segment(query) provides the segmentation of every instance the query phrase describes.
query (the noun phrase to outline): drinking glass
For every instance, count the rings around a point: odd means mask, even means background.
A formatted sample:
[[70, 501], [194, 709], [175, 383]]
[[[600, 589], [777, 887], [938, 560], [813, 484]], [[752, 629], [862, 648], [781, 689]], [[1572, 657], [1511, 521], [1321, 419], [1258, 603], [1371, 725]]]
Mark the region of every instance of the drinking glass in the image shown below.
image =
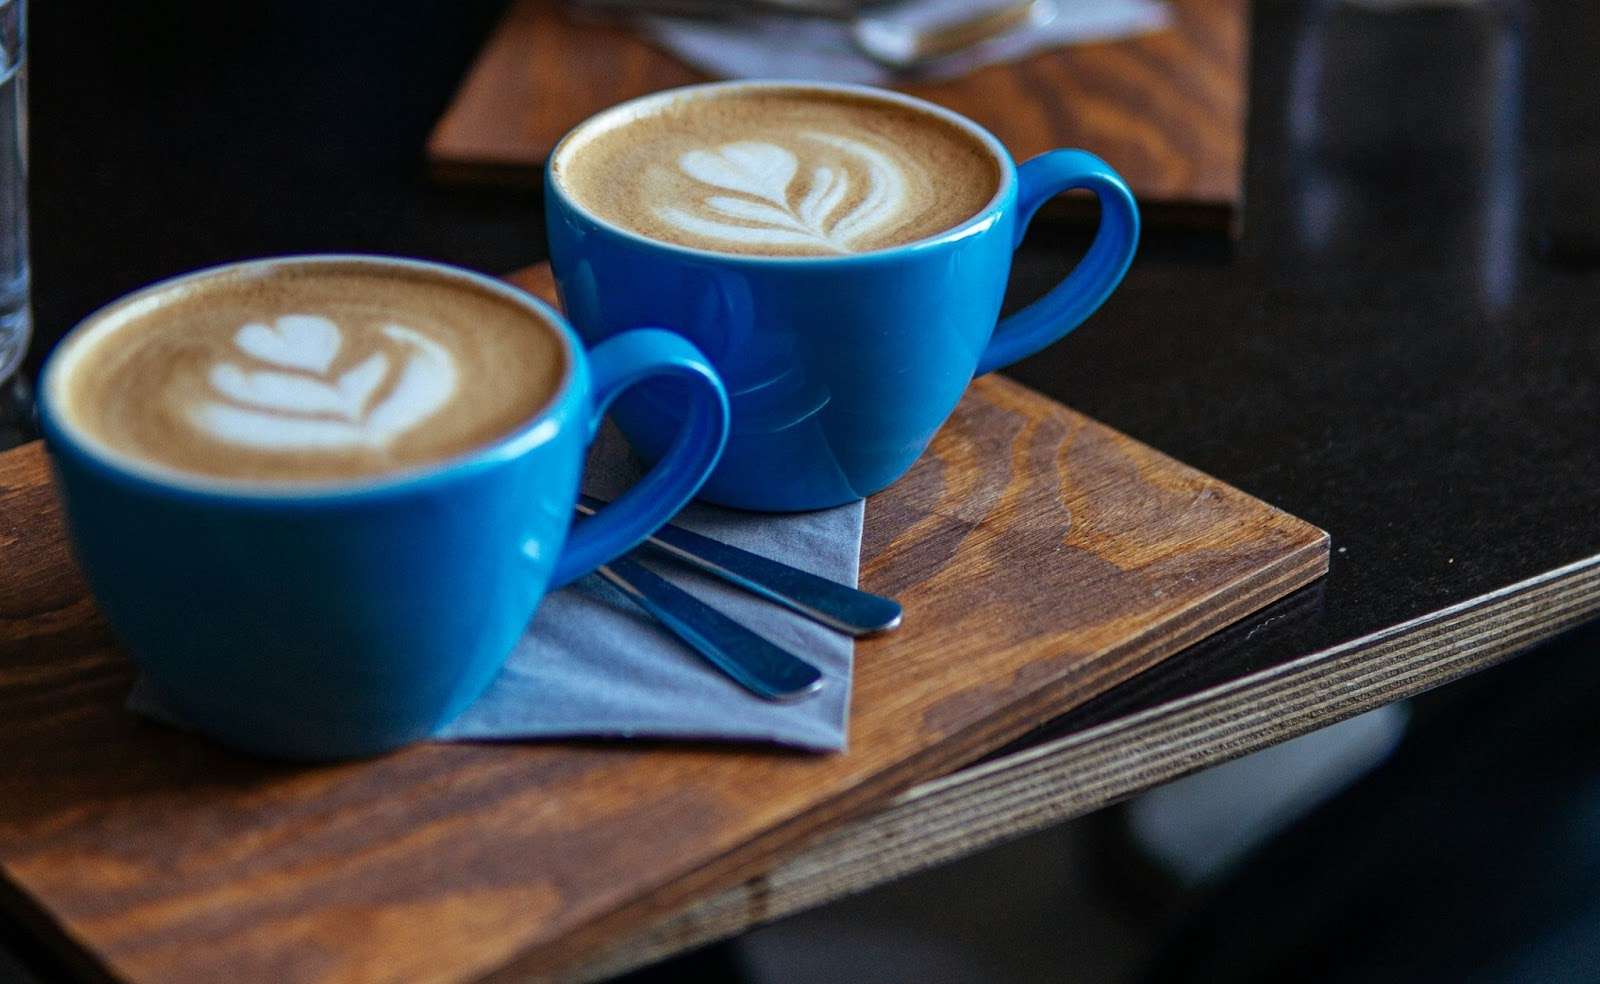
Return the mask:
[[5, 383], [25, 355], [31, 332], [30, 277], [27, 225], [27, 160], [25, 0], [0, 0], [0, 384]]

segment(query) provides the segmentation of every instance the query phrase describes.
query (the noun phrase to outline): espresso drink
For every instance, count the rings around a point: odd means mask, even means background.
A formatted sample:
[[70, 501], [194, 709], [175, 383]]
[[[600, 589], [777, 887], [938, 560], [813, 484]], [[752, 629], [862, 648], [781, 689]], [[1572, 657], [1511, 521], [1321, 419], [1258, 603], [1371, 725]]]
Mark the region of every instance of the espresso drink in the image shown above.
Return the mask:
[[553, 397], [566, 371], [565, 352], [555, 331], [530, 310], [491, 290], [424, 269], [358, 260], [290, 261], [247, 265], [160, 288], [103, 311], [69, 340], [48, 383], [68, 425], [119, 456], [197, 476], [271, 483], [323, 482], [370, 477], [447, 459], [503, 436], [536, 414]]
[[650, 238], [700, 249], [743, 254], [825, 256], [869, 252], [914, 242], [948, 230], [979, 213], [995, 195], [1002, 172], [993, 150], [975, 134], [941, 116], [890, 100], [841, 92], [779, 87], [753, 87], [729, 91], [683, 95], [603, 115], [564, 141], [552, 162], [552, 178], [578, 205], [604, 220]]

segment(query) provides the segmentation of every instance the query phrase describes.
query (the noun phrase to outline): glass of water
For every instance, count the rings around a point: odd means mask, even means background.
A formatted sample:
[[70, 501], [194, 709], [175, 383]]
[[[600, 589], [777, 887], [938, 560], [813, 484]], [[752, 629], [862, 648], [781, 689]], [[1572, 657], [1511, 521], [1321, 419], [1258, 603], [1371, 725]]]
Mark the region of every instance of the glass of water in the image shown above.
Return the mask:
[[25, 0], [0, 0], [0, 385], [10, 377], [25, 354], [31, 333], [30, 280], [27, 222], [27, 160]]

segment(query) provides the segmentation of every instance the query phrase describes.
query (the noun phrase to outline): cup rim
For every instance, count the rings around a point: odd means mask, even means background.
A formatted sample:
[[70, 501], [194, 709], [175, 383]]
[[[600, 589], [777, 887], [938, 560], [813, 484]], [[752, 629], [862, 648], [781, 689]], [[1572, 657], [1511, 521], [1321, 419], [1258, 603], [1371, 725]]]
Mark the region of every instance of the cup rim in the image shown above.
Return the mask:
[[[1008, 150], [992, 133], [964, 115], [918, 97], [872, 85], [802, 79], [774, 78], [721, 80], [675, 87], [636, 97], [595, 113], [568, 130], [550, 151], [545, 165], [546, 183], [569, 208], [594, 225], [631, 242], [702, 259], [759, 266], [822, 263], [832, 265], [872, 263], [891, 259], [902, 253], [937, 248], [988, 229], [1016, 185], [1016, 165]], [[587, 131], [606, 124], [617, 125], [622, 118], [641, 114], [660, 104], [686, 98], [704, 98], [717, 92], [744, 89], [781, 89], [850, 94], [904, 106], [937, 117], [968, 133], [989, 150], [999, 167], [1000, 178], [993, 196], [975, 213], [956, 225], [920, 239], [859, 253], [839, 255], [766, 255], [727, 252], [685, 245], [648, 237], [605, 219], [583, 205], [563, 187], [556, 175], [561, 156]]]
[[[311, 504], [417, 491], [503, 464], [552, 439], [561, 428], [550, 419], [568, 403], [580, 368], [582, 348], [564, 318], [544, 301], [506, 281], [445, 263], [381, 254], [341, 253], [313, 253], [272, 256], [212, 265], [155, 282], [109, 302], [80, 320], [54, 348], [41, 371], [38, 400], [41, 429], [53, 452], [64, 447], [106, 476], [182, 496], [281, 504], [300, 502]], [[125, 310], [182, 284], [228, 274], [267, 272], [282, 266], [315, 266], [337, 264], [421, 271], [493, 293], [528, 311], [531, 320], [542, 323], [560, 341], [564, 363], [561, 376], [548, 397], [526, 419], [495, 439], [441, 459], [371, 476], [310, 481], [277, 481], [206, 476], [134, 457], [107, 445], [73, 422], [56, 403], [67, 374], [98, 327]]]

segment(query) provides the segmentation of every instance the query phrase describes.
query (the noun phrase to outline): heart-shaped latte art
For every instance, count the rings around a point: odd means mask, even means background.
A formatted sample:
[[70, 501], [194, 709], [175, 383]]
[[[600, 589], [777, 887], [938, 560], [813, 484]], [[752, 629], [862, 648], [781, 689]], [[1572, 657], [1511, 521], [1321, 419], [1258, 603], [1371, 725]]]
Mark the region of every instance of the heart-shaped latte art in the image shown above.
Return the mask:
[[797, 157], [786, 149], [767, 143], [746, 141], [727, 144], [715, 150], [696, 150], [685, 153], [680, 159], [680, 168], [688, 175], [704, 183], [728, 190], [741, 192], [782, 205], [786, 204], [787, 189], [798, 167]]
[[388, 357], [380, 351], [330, 382], [302, 375], [265, 370], [249, 371], [231, 363], [217, 364], [210, 372], [209, 381], [217, 392], [239, 404], [292, 414], [333, 414], [351, 421], [359, 421], [372, 394], [388, 375]]
[[850, 176], [844, 170], [820, 165], [812, 169], [808, 186], [797, 207], [790, 205], [789, 190], [800, 168], [798, 155], [787, 148], [766, 142], [740, 141], [714, 148], [688, 151], [678, 159], [679, 170], [696, 182], [737, 195], [715, 194], [706, 196], [694, 210], [667, 205], [657, 210], [660, 218], [692, 234], [744, 245], [759, 246], [805, 245], [840, 253], [854, 252], [853, 242], [887, 224], [899, 215], [906, 197], [904, 176], [889, 156], [859, 140], [818, 132], [805, 132], [800, 137], [841, 151], [864, 167], [867, 185], [859, 201], [843, 216], [834, 215], [850, 191]]
[[213, 437], [229, 443], [267, 450], [339, 449], [357, 447], [381, 448], [438, 412], [456, 392], [457, 369], [446, 348], [411, 328], [393, 324], [382, 327], [381, 333], [408, 351], [408, 358], [385, 398], [373, 405], [372, 398], [390, 377], [391, 359], [379, 350], [331, 379], [327, 376], [343, 343], [343, 333], [333, 321], [317, 315], [290, 314], [277, 318], [272, 326], [254, 322], [241, 327], [233, 339], [236, 349], [275, 369], [249, 369], [228, 361], [213, 365], [206, 378], [215, 392], [226, 400], [209, 400], [191, 410], [190, 421]]
[[321, 316], [292, 314], [277, 318], [274, 324], [250, 323], [241, 327], [235, 336], [235, 345], [243, 352], [261, 361], [286, 368], [325, 374], [342, 345], [342, 333], [333, 322]]

